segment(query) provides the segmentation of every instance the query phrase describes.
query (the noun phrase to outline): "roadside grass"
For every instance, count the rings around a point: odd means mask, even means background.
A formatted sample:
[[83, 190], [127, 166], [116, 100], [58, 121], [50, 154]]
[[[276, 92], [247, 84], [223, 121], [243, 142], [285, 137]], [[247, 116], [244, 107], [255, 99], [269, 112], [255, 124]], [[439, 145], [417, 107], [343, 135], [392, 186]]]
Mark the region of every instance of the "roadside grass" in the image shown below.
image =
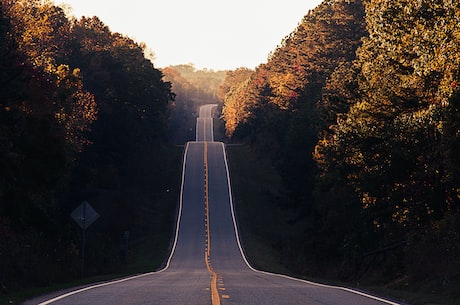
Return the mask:
[[247, 257], [252, 266], [260, 270], [283, 273], [289, 272], [281, 263], [282, 258], [276, 249], [284, 237], [282, 233], [286, 231], [284, 225], [286, 218], [290, 216], [288, 212], [281, 210], [273, 199], [282, 196], [282, 188], [280, 178], [270, 164], [265, 160], [259, 160], [247, 145], [227, 145], [226, 149], [228, 154], [232, 183], [232, 187], [240, 232]]
[[[268, 239], [272, 234], [276, 223], [280, 224], [280, 220], [270, 216], [274, 204], [271, 197], [275, 194], [279, 194], [281, 187], [280, 178], [268, 162], [259, 161], [248, 145], [236, 144], [227, 144], [226, 149], [229, 160], [233, 195], [235, 199], [235, 207], [237, 215], [240, 237], [244, 243], [244, 250], [247, 258], [252, 266], [257, 269], [262, 270], [282, 273], [287, 274], [288, 270], [280, 264], [280, 254], [272, 245], [272, 241]], [[215, 141], [228, 142], [225, 133], [224, 121], [219, 118], [214, 118], [213, 123]], [[271, 219], [270, 225], [273, 229], [268, 229], [265, 222], [269, 219]], [[268, 205], [270, 205], [270, 209], [267, 209]]]
[[225, 127], [221, 119], [217, 118], [213, 118], [213, 126], [214, 140], [217, 141], [222, 142], [226, 142], [225, 131]]
[[[458, 296], [447, 297], [435, 292], [431, 287], [436, 287], [435, 283], [425, 283], [423, 287], [408, 287], [403, 282], [384, 285], [368, 285], [361, 283], [342, 282], [332, 278], [312, 278], [304, 274], [295, 274], [288, 269], [289, 262], [284, 261], [281, 253], [282, 239], [299, 238], [299, 232], [295, 233], [296, 227], [286, 225], [286, 221], [293, 217], [288, 210], [281, 209], [276, 203], [276, 198], [283, 197], [283, 190], [280, 178], [268, 160], [259, 159], [248, 145], [227, 145], [226, 147], [231, 175], [233, 193], [239, 228], [244, 250], [249, 261], [253, 267], [260, 270], [283, 274], [320, 283], [352, 288], [396, 300], [404, 300], [403, 304], [422, 305], [460, 305]], [[299, 249], [292, 249], [293, 252]]]
[[170, 145], [164, 148], [165, 152], [165, 164], [170, 166], [170, 169], [161, 171], [161, 177], [166, 185], [170, 188], [167, 192], [159, 194], [153, 207], [143, 207], [149, 210], [149, 215], [156, 215], [155, 219], [151, 219], [154, 229], [142, 236], [132, 239], [129, 243], [127, 260], [123, 263], [120, 259], [120, 264], [113, 273], [107, 274], [90, 275], [84, 278], [75, 277], [66, 282], [54, 283], [45, 287], [38, 287], [16, 291], [6, 294], [0, 294], [0, 305], [15, 304], [20, 304], [25, 301], [41, 295], [72, 288], [116, 279], [129, 276], [158, 270], [163, 267], [170, 252], [171, 245], [174, 232], [180, 189], [181, 163], [183, 151], [183, 146]]

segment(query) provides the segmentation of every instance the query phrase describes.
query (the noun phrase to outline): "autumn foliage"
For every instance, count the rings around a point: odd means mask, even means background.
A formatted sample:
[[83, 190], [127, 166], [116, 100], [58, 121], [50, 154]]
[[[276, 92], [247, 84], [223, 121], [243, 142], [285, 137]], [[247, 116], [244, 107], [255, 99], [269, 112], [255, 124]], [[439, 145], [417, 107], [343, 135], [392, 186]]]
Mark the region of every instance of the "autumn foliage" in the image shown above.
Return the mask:
[[[419, 282], [435, 283], [436, 291], [454, 291], [459, 279], [460, 235], [459, 133], [460, 7], [458, 1], [358, 0], [328, 0], [306, 15], [295, 31], [284, 39], [267, 60], [248, 75], [237, 69], [229, 74], [222, 96], [224, 117], [228, 137], [248, 141], [259, 154], [269, 156], [284, 179], [288, 195], [278, 201], [280, 205], [291, 209], [300, 215], [294, 222], [303, 224], [304, 231], [288, 247], [296, 247], [298, 251], [287, 253], [295, 263], [289, 266], [294, 272], [324, 275], [327, 270], [341, 279], [357, 281], [365, 277], [387, 283], [403, 281], [409, 285]], [[242, 79], [234, 78], [241, 73]]]
[[[0, 0], [0, 294], [21, 288], [47, 284], [62, 279], [69, 279], [78, 275], [80, 251], [78, 230], [69, 217], [69, 213], [84, 200], [103, 197], [100, 192], [121, 194], [127, 180], [135, 184], [134, 171], [161, 158], [160, 149], [154, 149], [166, 141], [167, 104], [172, 98], [169, 83], [162, 81], [162, 75], [144, 55], [144, 46], [124, 36], [112, 32], [96, 17], [77, 20], [67, 16], [61, 8], [48, 1], [36, 0]], [[115, 232], [115, 225], [104, 225], [107, 233], [93, 249], [117, 258], [119, 250], [109, 242]], [[137, 204], [141, 196], [120, 202], [119, 195], [111, 195], [112, 204], [108, 210], [116, 210], [122, 205]], [[99, 273], [113, 270], [115, 263], [103, 257], [92, 272]], [[142, 193], [138, 185], [131, 186], [132, 190]]]

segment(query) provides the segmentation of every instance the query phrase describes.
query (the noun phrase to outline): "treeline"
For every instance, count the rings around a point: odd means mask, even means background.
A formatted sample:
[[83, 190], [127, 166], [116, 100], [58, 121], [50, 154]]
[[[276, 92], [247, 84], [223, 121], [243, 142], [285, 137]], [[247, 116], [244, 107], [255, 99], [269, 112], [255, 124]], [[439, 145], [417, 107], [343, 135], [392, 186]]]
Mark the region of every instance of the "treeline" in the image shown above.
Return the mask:
[[173, 143], [182, 144], [195, 139], [195, 131], [196, 119], [193, 114], [197, 115], [198, 107], [205, 104], [214, 103], [217, 101], [217, 92], [220, 85], [225, 78], [227, 71], [217, 71], [205, 69], [197, 70], [193, 64], [178, 65], [165, 67], [161, 70], [165, 75], [165, 80], [171, 82], [173, 91], [175, 95], [175, 100], [170, 105], [170, 113], [169, 122], [170, 138]]
[[167, 79], [172, 82], [173, 90], [179, 99], [186, 100], [194, 100], [199, 101], [203, 100], [207, 101], [216, 99], [216, 93], [225, 76], [227, 71], [216, 71], [209, 69], [197, 70], [193, 64], [183, 64], [181, 65], [169, 66], [162, 69], [162, 71]]
[[426, 284], [434, 290], [455, 292], [459, 285], [460, 255], [460, 207], [459, 158], [460, 118], [459, 114], [460, 70], [460, 4], [454, 1], [366, 0], [326, 0], [314, 10], [309, 12], [298, 26], [255, 71], [240, 69], [230, 72], [221, 87], [220, 97], [223, 101], [223, 116], [228, 137], [240, 141], [245, 140], [262, 156], [270, 158], [284, 181], [285, 195], [274, 198], [280, 207], [296, 212], [288, 225], [302, 231], [278, 242], [287, 266], [295, 273], [319, 276], [331, 276], [350, 281], [358, 281], [363, 277], [382, 283], [398, 283], [423, 290]]
[[173, 98], [170, 84], [162, 79], [162, 75], [144, 55], [145, 46], [125, 36], [113, 32], [96, 17], [76, 19], [67, 16], [61, 8], [46, 0], [0, 0], [0, 293], [8, 293], [20, 288], [36, 286], [78, 277], [80, 273], [80, 230], [70, 217], [70, 212], [84, 200], [88, 200], [101, 216], [94, 226], [93, 234], [88, 235], [87, 275], [118, 271], [121, 263], [120, 250], [124, 230], [131, 230], [131, 240], [137, 240], [149, 230], [156, 230], [170, 215], [160, 215], [157, 199], [167, 188], [168, 179], [163, 176], [162, 170], [167, 170], [163, 158], [166, 139], [168, 102]]

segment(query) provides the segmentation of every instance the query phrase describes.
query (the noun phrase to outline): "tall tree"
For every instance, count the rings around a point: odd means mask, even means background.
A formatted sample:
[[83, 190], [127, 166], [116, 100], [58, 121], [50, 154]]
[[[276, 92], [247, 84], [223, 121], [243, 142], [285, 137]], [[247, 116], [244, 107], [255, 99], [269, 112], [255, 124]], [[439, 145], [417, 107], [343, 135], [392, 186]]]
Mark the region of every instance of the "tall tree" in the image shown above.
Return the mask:
[[[161, 147], [166, 136], [167, 106], [172, 97], [169, 83], [162, 80], [162, 75], [144, 55], [145, 47], [122, 35], [112, 33], [98, 18], [84, 18], [80, 21], [67, 19], [62, 9], [45, 0], [20, 1], [0, 0], [0, 221], [0, 262], [2, 291], [47, 284], [51, 281], [67, 279], [74, 275], [78, 265], [79, 250], [74, 241], [78, 236], [68, 218], [71, 209], [90, 193], [94, 196], [103, 187], [116, 188], [120, 194], [131, 188], [145, 197], [133, 198], [129, 203], [142, 206], [148, 196], [155, 197], [161, 184], [151, 179], [156, 188], [148, 187], [140, 190], [144, 185], [138, 177], [147, 171], [146, 167], [161, 168]], [[116, 221], [115, 216], [106, 212], [107, 222], [103, 236], [99, 236], [94, 250], [116, 258], [117, 246], [113, 241], [114, 227], [127, 225]], [[99, 271], [114, 270], [114, 261], [101, 259], [90, 267]], [[127, 201], [117, 200], [117, 205], [107, 210], [116, 211]], [[136, 215], [125, 221], [135, 223], [140, 217]], [[107, 177], [118, 183], [107, 186]]]
[[[359, 200], [367, 219], [381, 236], [380, 245], [410, 239], [414, 241], [436, 239], [443, 235], [454, 244], [458, 242], [452, 235], [459, 225], [449, 220], [452, 214], [457, 215], [459, 207], [458, 182], [458, 166], [452, 166], [456, 159], [451, 152], [458, 146], [458, 135], [451, 132], [459, 128], [458, 123], [452, 123], [458, 112], [459, 44], [458, 20], [459, 4], [448, 1], [402, 1], [366, 1], [366, 19], [369, 36], [358, 51], [358, 59], [351, 65], [354, 77], [332, 78], [323, 100], [325, 108], [325, 124], [334, 124], [326, 128], [317, 146], [315, 156], [324, 177], [335, 179], [335, 185], [345, 184], [352, 188]], [[457, 255], [458, 248], [454, 246], [449, 255], [444, 248], [439, 248], [439, 256]], [[408, 250], [407, 255], [409, 261], [415, 253]], [[453, 267], [445, 265], [437, 270], [448, 269]], [[450, 223], [447, 227], [439, 223]]]

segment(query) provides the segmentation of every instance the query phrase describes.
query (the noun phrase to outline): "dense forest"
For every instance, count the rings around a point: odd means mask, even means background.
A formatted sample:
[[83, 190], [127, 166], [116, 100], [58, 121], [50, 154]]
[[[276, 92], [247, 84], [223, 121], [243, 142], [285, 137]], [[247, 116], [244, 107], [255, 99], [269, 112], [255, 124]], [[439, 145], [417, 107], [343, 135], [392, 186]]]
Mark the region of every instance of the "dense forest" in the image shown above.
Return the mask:
[[[150, 259], [151, 268], [160, 263], [168, 246], [177, 199], [177, 190], [169, 183], [178, 181], [181, 152], [171, 153], [166, 145], [167, 133], [168, 104], [173, 98], [170, 83], [163, 80], [163, 75], [145, 56], [145, 46], [125, 36], [113, 32], [96, 17], [76, 19], [66, 15], [63, 9], [49, 1], [35, 0], [0, 0], [0, 295], [24, 288], [40, 286], [80, 277], [81, 231], [69, 214], [86, 199], [101, 216], [87, 231], [87, 275], [118, 272], [129, 257], [124, 251], [123, 236], [129, 231], [131, 244], [130, 255], [138, 248], [148, 247], [150, 255], [159, 256]], [[157, 240], [163, 240], [164, 244], [159, 245]], [[163, 234], [153, 238], [152, 234]]]
[[397, 284], [421, 291], [429, 287], [431, 292], [458, 294], [460, 281], [460, 152], [460, 42], [460, 2], [445, 0], [327, 0], [305, 16], [299, 25], [269, 56], [268, 60], [253, 71], [243, 68], [229, 72], [219, 91], [227, 135], [233, 141], [249, 143], [253, 151], [263, 158], [268, 158], [283, 181], [283, 193], [272, 194], [272, 200], [280, 210], [285, 210], [294, 215], [285, 224], [288, 228], [284, 237], [270, 242], [282, 253], [283, 264], [296, 274], [326, 277], [355, 282], [364, 281], [385, 284]]
[[[181, 148], [173, 146], [194, 138], [194, 113], [198, 105], [220, 100], [228, 142], [245, 143], [281, 177], [282, 188], [274, 190], [261, 182], [258, 186], [268, 201], [263, 214], [274, 213], [270, 218], [284, 224], [264, 227], [258, 234], [281, 228], [276, 234], [260, 237], [280, 253], [280, 261], [292, 274], [382, 285], [398, 285], [414, 290], [458, 295], [460, 283], [460, 113], [460, 2], [448, 0], [327, 0], [306, 15], [295, 30], [254, 70], [242, 68], [231, 71], [198, 70], [191, 64], [156, 69], [146, 56], [146, 46], [111, 30], [97, 17], [74, 18], [48, 0], [0, 0], [0, 296], [22, 289], [75, 279], [81, 276], [81, 230], [69, 215], [82, 201], [88, 201], [101, 216], [87, 231], [87, 275], [125, 272], [124, 267], [134, 262], [140, 271], [160, 265], [169, 245], [177, 201]], [[254, 209], [252, 221], [257, 224], [261, 209]]]

